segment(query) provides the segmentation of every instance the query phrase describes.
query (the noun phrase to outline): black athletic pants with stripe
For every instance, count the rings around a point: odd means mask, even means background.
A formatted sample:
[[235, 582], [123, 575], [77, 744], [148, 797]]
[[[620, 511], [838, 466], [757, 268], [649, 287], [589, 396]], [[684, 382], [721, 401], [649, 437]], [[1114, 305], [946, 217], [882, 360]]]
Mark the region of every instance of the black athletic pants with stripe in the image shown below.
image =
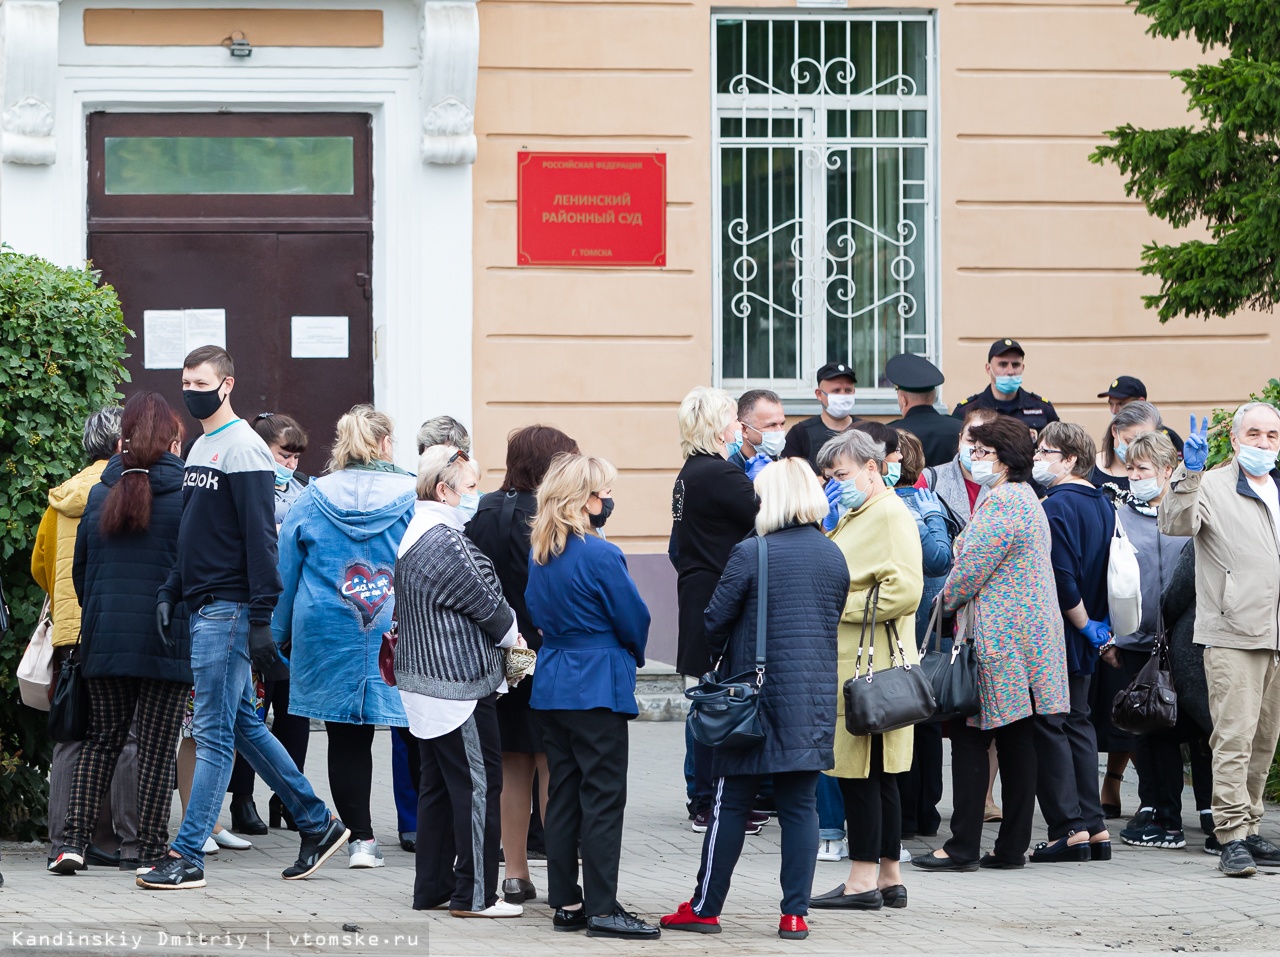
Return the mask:
[[[819, 841], [816, 795], [819, 771], [775, 773], [771, 775], [781, 837], [780, 882], [783, 894], [780, 906], [782, 915], [808, 915]], [[764, 775], [737, 775], [718, 778], [715, 782], [710, 821], [704, 836], [701, 863], [691, 907], [700, 917], [717, 917], [721, 914], [733, 873], [744, 843], [746, 822]]]
[[421, 768], [413, 909], [432, 909], [448, 902], [450, 911], [480, 912], [496, 903], [501, 832], [500, 797], [502, 786], [501, 753], [496, 708], [496, 693], [478, 701], [472, 715], [458, 728], [439, 737], [419, 741]]

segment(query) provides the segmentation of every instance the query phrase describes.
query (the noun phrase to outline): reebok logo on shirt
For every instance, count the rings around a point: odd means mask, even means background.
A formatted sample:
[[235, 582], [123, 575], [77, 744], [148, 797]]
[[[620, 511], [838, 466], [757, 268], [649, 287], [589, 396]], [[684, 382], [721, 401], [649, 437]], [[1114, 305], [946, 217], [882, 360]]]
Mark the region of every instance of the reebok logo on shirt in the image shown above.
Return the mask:
[[188, 467], [185, 472], [183, 485], [184, 489], [189, 488], [206, 488], [216, 491], [219, 487], [219, 473], [213, 470]]

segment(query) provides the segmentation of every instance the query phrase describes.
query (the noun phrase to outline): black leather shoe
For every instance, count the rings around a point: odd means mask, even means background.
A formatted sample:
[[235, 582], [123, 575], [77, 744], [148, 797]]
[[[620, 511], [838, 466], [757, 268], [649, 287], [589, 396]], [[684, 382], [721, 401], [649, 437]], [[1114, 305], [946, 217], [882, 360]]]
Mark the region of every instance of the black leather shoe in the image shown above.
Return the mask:
[[269, 821], [270, 827], [277, 828], [283, 826], [289, 830], [297, 832], [298, 828], [292, 816], [278, 795], [273, 795], [269, 802]]
[[1271, 864], [1280, 864], [1280, 848], [1256, 833], [1245, 838], [1244, 842], [1256, 863]]
[[569, 932], [583, 930], [588, 927], [588, 918], [583, 907], [573, 910], [566, 910], [562, 908], [557, 908], [554, 913], [553, 920], [553, 927], [554, 931]]
[[507, 903], [520, 904], [535, 899], [537, 895], [535, 886], [528, 880], [516, 878], [509, 878], [502, 881], [502, 890], [503, 898]]
[[947, 857], [939, 857], [932, 854], [912, 858], [911, 865], [927, 871], [948, 872], [972, 872], [979, 869], [979, 861], [959, 862]]
[[606, 916], [591, 916], [587, 919], [586, 936], [596, 938], [607, 938], [641, 940], [649, 940], [661, 938], [661, 928], [647, 924], [635, 914], [626, 911], [616, 905], [613, 913]]
[[845, 894], [845, 884], [823, 894], [811, 897], [810, 904], [811, 908], [832, 909], [879, 910], [884, 906], [885, 902], [881, 891], [877, 889], [853, 894]]
[[1089, 860], [1096, 862], [1112, 860], [1112, 844], [1110, 840], [1093, 842], [1089, 842], [1090, 854]]
[[399, 834], [399, 846], [405, 851], [409, 853], [416, 853], [416, 832], [410, 832], [404, 832]]
[[983, 869], [1020, 869], [1025, 867], [1025, 857], [1021, 857], [1016, 861], [1007, 860], [996, 857], [994, 854], [984, 854], [979, 863], [979, 867]]
[[889, 908], [906, 908], [908, 900], [907, 891], [905, 886], [899, 884], [880, 889], [883, 900], [884, 907]]
[[237, 833], [251, 835], [268, 835], [268, 827], [258, 814], [251, 795], [233, 795], [230, 802], [230, 809], [232, 822], [231, 830]]
[[121, 862], [121, 852], [108, 853], [92, 843], [88, 846], [85, 856], [85, 864], [92, 866], [100, 866], [118, 868]]
[[1091, 860], [1092, 853], [1088, 842], [1083, 842], [1072, 845], [1068, 843], [1069, 838], [1065, 837], [1052, 843], [1042, 842], [1037, 844], [1030, 856], [1031, 863], [1046, 863], [1087, 862]]

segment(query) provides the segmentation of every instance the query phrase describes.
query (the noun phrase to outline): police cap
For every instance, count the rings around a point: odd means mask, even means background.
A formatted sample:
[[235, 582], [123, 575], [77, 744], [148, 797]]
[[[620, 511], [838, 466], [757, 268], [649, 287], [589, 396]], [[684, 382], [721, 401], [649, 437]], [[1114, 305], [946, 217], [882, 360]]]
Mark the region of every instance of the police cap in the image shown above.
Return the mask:
[[1133, 376], [1120, 376], [1112, 382], [1107, 390], [1098, 394], [1098, 398], [1110, 397], [1115, 398], [1131, 398], [1144, 399], [1148, 396], [1146, 388], [1142, 381]]
[[935, 389], [945, 381], [943, 374], [933, 363], [919, 355], [905, 353], [890, 358], [886, 366], [886, 378], [895, 386], [903, 391], [917, 393], [926, 393]]
[[841, 362], [828, 362], [818, 370], [816, 379], [818, 383], [843, 377], [848, 378], [856, 384], [856, 376], [851, 366]]
[[1025, 351], [1017, 341], [1009, 338], [1006, 338], [993, 341], [988, 353], [988, 361], [997, 356], [1010, 352], [1016, 352], [1025, 357]]

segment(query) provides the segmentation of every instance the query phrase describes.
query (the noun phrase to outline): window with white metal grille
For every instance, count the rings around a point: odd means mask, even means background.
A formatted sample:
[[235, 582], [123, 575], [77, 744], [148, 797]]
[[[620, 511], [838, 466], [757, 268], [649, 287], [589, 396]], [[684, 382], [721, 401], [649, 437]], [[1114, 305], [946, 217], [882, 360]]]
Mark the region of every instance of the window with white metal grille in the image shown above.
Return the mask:
[[731, 391], [768, 386], [789, 397], [812, 396], [815, 371], [827, 361], [842, 361], [856, 369], [860, 394], [892, 389], [883, 376], [886, 361], [905, 351], [936, 359], [936, 90], [933, 17], [927, 14], [719, 14], [713, 20], [715, 217], [717, 375]]

